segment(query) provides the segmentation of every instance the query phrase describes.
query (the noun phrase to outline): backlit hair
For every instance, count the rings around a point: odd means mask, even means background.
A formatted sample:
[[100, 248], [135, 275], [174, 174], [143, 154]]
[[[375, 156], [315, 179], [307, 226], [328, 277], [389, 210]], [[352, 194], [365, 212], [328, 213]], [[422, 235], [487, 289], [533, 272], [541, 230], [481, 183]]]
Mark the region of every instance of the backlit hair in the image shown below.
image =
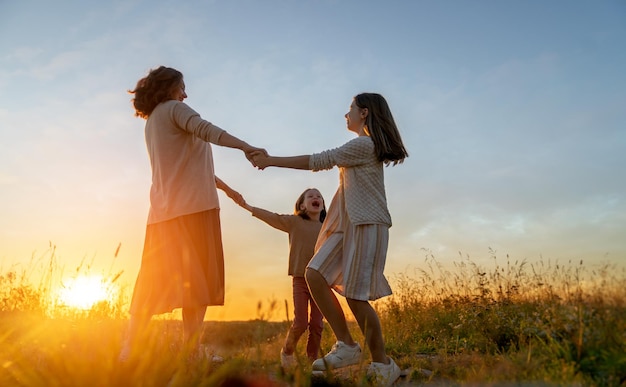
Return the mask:
[[128, 92], [135, 95], [132, 101], [136, 112], [135, 115], [142, 118], [147, 119], [157, 105], [171, 99], [172, 90], [183, 81], [183, 74], [178, 70], [160, 65], [157, 69], [150, 70], [147, 76], [139, 80], [134, 90]]
[[378, 160], [383, 162], [387, 165], [391, 164], [395, 165], [404, 161], [408, 154], [404, 146], [398, 129], [386, 100], [382, 95], [374, 93], [361, 93], [354, 97], [356, 105], [361, 109], [368, 108], [368, 114], [366, 118], [366, 131], [372, 139], [375, 146], [375, 150]]

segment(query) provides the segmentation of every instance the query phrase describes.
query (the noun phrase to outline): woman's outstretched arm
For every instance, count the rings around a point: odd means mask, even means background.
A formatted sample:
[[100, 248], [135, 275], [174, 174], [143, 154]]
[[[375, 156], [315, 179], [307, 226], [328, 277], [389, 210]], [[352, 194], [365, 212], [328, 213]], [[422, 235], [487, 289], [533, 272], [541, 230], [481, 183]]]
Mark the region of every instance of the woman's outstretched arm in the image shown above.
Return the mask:
[[252, 154], [254, 153], [267, 155], [267, 151], [262, 148], [255, 147], [240, 139], [232, 135], [225, 131], [220, 137], [216, 145], [218, 145], [226, 147], [239, 149], [243, 151], [247, 159], [255, 166], [254, 162], [252, 159]]

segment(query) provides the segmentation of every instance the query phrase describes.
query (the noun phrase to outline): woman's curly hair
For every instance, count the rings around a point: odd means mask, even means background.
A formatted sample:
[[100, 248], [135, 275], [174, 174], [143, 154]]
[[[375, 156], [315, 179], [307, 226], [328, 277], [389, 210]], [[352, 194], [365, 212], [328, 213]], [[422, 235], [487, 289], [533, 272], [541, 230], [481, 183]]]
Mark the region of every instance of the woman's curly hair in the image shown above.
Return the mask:
[[145, 119], [149, 116], [157, 105], [167, 100], [171, 99], [171, 90], [183, 80], [183, 74], [178, 70], [160, 65], [157, 69], [150, 70], [147, 76], [139, 80], [134, 90], [129, 90], [130, 93], [135, 95], [132, 102], [136, 111], [135, 115]]

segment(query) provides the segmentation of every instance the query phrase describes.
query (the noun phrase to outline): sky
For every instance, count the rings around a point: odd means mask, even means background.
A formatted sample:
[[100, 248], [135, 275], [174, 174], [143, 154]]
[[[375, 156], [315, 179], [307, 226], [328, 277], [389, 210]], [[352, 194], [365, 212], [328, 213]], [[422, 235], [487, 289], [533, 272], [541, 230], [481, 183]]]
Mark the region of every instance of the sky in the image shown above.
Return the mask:
[[[345, 117], [353, 96], [361, 92], [379, 92], [387, 99], [409, 154], [404, 164], [385, 168], [387, 199], [393, 222], [385, 272], [391, 283], [400, 275], [416, 276], [430, 255], [445, 266], [466, 258], [485, 266], [512, 260], [563, 262], [583, 260], [586, 265], [624, 264], [626, 256], [626, 5], [624, 1], [533, 0], [525, 1], [216, 0], [210, 1], [34, 1], [0, 0], [0, 269], [29, 271], [46, 265], [54, 250], [54, 263], [69, 275], [82, 264], [95, 272], [124, 271], [121, 280], [130, 292], [139, 268], [149, 204], [150, 170], [143, 134], [144, 121], [134, 115], [128, 92], [151, 69], [165, 64], [184, 73], [189, 105], [205, 118], [234, 135], [277, 156], [309, 154], [340, 146], [354, 136], [346, 130]], [[254, 218], [220, 192], [226, 271], [226, 305], [209, 308], [208, 320], [245, 320], [276, 312], [268, 304], [291, 299], [291, 281], [287, 274], [288, 236]], [[316, 172], [269, 168], [261, 172], [251, 166], [240, 151], [213, 146], [216, 174], [244, 196], [249, 204], [279, 213], [291, 213], [295, 200], [306, 187], [317, 187], [329, 204], [338, 184], [338, 169]]]

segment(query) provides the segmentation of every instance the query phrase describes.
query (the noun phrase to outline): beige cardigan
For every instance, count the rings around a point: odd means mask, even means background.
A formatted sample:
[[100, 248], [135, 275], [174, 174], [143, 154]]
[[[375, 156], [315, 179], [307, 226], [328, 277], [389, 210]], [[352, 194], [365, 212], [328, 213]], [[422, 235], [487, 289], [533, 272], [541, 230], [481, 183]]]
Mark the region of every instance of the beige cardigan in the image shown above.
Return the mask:
[[219, 208], [212, 153], [210, 143], [217, 143], [224, 130], [201, 118], [199, 114], [182, 102], [171, 100], [159, 104], [148, 117], [145, 127], [145, 138], [152, 171], [152, 183], [150, 191], [150, 208], [148, 218], [148, 224], [160, 222], [180, 216], [212, 209]]
[[356, 225], [363, 224], [385, 224], [391, 227], [392, 223], [390, 214], [388, 210], [385, 191], [383, 163], [377, 160], [372, 139], [368, 136], [360, 136], [337, 148], [311, 155], [309, 162], [309, 168], [314, 171], [330, 169], [338, 165], [340, 182], [336, 195], [343, 195], [347, 211], [351, 222]]

